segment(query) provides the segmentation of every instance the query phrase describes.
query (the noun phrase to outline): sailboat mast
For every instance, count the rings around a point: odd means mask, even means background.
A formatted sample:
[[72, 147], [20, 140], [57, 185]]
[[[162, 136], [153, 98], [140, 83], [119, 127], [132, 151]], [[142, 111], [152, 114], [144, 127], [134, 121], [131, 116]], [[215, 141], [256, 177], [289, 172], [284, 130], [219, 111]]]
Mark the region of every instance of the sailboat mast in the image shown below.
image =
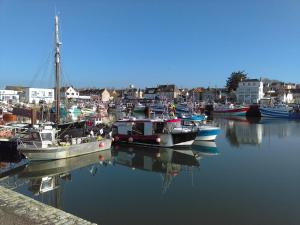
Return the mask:
[[58, 16], [55, 16], [55, 82], [55, 98], [56, 107], [55, 105], [56, 111], [56, 124], [58, 125], [60, 122], [60, 75], [61, 71], [60, 64], [60, 47], [61, 43], [59, 40], [59, 33], [58, 20]]

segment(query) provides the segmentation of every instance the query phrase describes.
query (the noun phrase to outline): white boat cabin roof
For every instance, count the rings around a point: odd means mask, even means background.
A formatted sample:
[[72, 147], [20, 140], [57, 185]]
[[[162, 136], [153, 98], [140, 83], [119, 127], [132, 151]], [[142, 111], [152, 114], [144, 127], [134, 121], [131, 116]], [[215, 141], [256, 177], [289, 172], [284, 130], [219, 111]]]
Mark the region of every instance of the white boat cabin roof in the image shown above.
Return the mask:
[[153, 119], [138, 119], [133, 117], [131, 118], [127, 118], [121, 119], [116, 121], [116, 124], [121, 123], [133, 123], [131, 122], [138, 123], [150, 123], [148, 122], [155, 123], [176, 123], [181, 122], [181, 119], [178, 118], [168, 119], [157, 118]]

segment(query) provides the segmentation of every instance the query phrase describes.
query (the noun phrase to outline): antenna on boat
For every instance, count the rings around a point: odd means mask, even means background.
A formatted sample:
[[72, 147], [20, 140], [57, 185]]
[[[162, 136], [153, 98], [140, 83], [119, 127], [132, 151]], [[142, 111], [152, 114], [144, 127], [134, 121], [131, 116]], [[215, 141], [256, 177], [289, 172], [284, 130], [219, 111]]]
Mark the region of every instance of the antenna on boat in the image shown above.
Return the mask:
[[55, 100], [56, 106], [56, 114], [55, 121], [57, 125], [59, 124], [60, 120], [60, 75], [61, 71], [60, 64], [60, 45], [62, 44], [59, 39], [59, 32], [58, 21], [58, 17], [56, 14], [55, 19], [55, 78], [56, 82], [55, 86], [56, 102]]

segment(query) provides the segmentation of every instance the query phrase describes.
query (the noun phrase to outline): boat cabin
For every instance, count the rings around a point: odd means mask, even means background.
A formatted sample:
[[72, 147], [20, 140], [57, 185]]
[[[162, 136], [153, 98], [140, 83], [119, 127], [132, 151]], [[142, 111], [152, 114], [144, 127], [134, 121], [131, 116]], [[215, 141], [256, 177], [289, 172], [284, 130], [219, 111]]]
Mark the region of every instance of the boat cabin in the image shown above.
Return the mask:
[[122, 135], [143, 135], [143, 136], [159, 134], [165, 133], [169, 133], [173, 130], [177, 128], [181, 128], [181, 120], [179, 119], [165, 120], [159, 120], [141, 119], [137, 119], [133, 119], [119, 120], [114, 124], [113, 129], [113, 135], [119, 134]]
[[55, 142], [56, 129], [54, 129], [50, 126], [46, 126], [41, 129], [33, 129], [28, 132], [22, 137], [22, 141], [28, 143], [33, 143], [31, 144], [38, 146], [36, 147], [46, 148], [50, 145], [53, 145]]

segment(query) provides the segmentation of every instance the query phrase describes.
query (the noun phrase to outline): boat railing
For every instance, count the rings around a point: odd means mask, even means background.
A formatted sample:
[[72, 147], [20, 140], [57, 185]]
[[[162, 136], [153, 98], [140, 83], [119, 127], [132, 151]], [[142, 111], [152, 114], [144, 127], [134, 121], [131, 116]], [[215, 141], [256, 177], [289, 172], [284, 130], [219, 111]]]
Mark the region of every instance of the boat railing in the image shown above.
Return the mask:
[[20, 139], [17, 140], [18, 145], [22, 146], [23, 147], [27, 147], [27, 144], [33, 145], [36, 149], [40, 148], [36, 145], [36, 141], [24, 141], [23, 139], [23, 141]]

